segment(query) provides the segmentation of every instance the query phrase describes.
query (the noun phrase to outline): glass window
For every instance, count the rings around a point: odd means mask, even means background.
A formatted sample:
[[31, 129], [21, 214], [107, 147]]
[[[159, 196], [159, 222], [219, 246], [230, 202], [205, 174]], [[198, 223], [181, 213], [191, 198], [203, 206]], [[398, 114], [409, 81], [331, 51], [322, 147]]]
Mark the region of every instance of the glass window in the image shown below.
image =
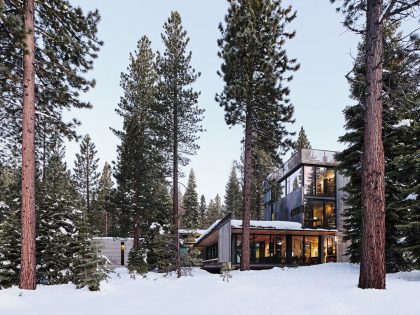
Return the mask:
[[306, 199], [304, 207], [304, 226], [312, 228], [336, 228], [336, 218], [335, 201], [327, 201]]
[[286, 195], [286, 187], [284, 179], [283, 181], [282, 181], [278, 183], [277, 184], [278, 193], [279, 199], [285, 197]]
[[305, 236], [305, 263], [310, 264], [315, 264], [320, 262], [319, 243], [319, 237], [317, 236]]
[[233, 258], [233, 262], [236, 263], [240, 263], [242, 250], [242, 235], [240, 234], [233, 234], [232, 236], [234, 249]]
[[302, 185], [302, 170], [303, 169], [299, 168], [286, 179], [287, 189], [287, 194], [291, 194], [290, 193], [295, 191], [301, 187]]
[[330, 201], [326, 201], [325, 204], [325, 217], [326, 227], [331, 228], [336, 228], [336, 217], [335, 202]]
[[291, 220], [297, 222], [301, 222], [302, 218], [301, 219], [301, 215], [304, 211], [304, 207], [302, 206], [291, 210], [290, 214], [291, 218]]
[[336, 262], [336, 245], [335, 236], [324, 236], [324, 254], [325, 258], [324, 260], [326, 263], [331, 262]]
[[312, 166], [304, 166], [304, 184], [305, 182], [304, 193], [306, 195], [315, 195], [315, 183], [314, 176], [315, 168]]
[[308, 166], [304, 166], [304, 184], [305, 182], [304, 192], [306, 195], [329, 196], [334, 196], [335, 192], [335, 172], [334, 168], [318, 167]]
[[273, 236], [273, 250], [274, 262], [276, 263], [285, 264], [286, 262], [286, 236]]
[[298, 264], [302, 263], [303, 259], [303, 236], [292, 236], [292, 243], [291, 256], [291, 260], [292, 264]]
[[306, 200], [305, 202], [304, 217], [304, 224], [306, 227], [319, 228], [323, 227], [323, 211], [324, 203], [323, 201], [313, 200]]
[[316, 170], [316, 195], [322, 196], [323, 195], [333, 196], [335, 192], [335, 173], [334, 169], [330, 168], [322, 167], [317, 167]]
[[216, 243], [206, 248], [206, 259], [214, 259], [218, 258], [218, 243]]

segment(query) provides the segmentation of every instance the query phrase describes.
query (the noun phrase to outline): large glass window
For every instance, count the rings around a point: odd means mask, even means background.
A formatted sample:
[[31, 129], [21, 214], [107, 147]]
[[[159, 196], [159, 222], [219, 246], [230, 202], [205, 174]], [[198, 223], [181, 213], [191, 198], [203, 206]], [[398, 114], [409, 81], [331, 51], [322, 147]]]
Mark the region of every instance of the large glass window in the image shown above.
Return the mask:
[[315, 264], [320, 262], [319, 243], [319, 237], [317, 236], [305, 236], [305, 263], [310, 264]]
[[206, 248], [206, 259], [208, 260], [213, 259], [217, 259], [218, 257], [218, 243], [216, 243]]
[[318, 200], [306, 199], [304, 207], [304, 226], [314, 228], [336, 228], [336, 219], [335, 202], [327, 200], [326, 201]]
[[316, 170], [316, 195], [321, 196], [333, 196], [335, 192], [335, 173], [334, 169], [330, 168], [321, 167], [317, 167]]
[[304, 184], [305, 182], [304, 193], [306, 195], [315, 195], [315, 182], [314, 177], [315, 171], [315, 167], [311, 166], [304, 166]]
[[336, 228], [336, 217], [335, 202], [331, 201], [326, 201], [325, 204], [325, 224], [327, 228]]
[[335, 192], [335, 170], [332, 168], [323, 167], [305, 166], [304, 169], [304, 181], [305, 185], [304, 190], [305, 195], [328, 196], [334, 196]]
[[336, 245], [335, 236], [324, 236], [324, 262], [328, 263], [329, 262], [336, 262]]
[[286, 182], [287, 187], [286, 189], [288, 194], [293, 192], [300, 188], [302, 185], [302, 168], [299, 168], [293, 173], [289, 176], [287, 177]]
[[[286, 236], [282, 235], [250, 235], [250, 262], [256, 264], [286, 264]], [[233, 263], [240, 263], [242, 247], [241, 246], [242, 239], [242, 235], [238, 234], [232, 234], [233, 252]]]
[[313, 200], [306, 200], [305, 202], [304, 219], [304, 225], [308, 227], [316, 228], [320, 228], [323, 227], [323, 216], [324, 218], [323, 211], [324, 203], [323, 201]]
[[276, 263], [285, 264], [286, 262], [286, 236], [273, 236], [272, 241], [274, 262]]
[[303, 261], [303, 236], [292, 236], [292, 240], [291, 259], [292, 264], [301, 264]]

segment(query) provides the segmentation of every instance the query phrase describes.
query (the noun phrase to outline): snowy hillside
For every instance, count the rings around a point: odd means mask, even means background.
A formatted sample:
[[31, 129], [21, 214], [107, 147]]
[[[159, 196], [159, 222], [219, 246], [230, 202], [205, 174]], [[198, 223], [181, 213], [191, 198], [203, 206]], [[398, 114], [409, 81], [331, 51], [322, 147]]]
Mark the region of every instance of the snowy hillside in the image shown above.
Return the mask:
[[387, 290], [361, 290], [356, 287], [358, 276], [358, 266], [336, 263], [290, 269], [275, 269], [263, 271], [234, 272], [230, 283], [223, 282], [219, 275], [211, 274], [199, 269], [194, 270], [194, 276], [177, 279], [171, 277], [165, 278], [159, 274], [150, 273], [146, 279], [139, 278], [132, 280], [124, 269], [118, 269], [119, 277], [115, 272], [107, 283], [103, 283], [100, 292], [90, 292], [86, 290], [77, 290], [71, 285], [49, 286], [39, 286], [36, 291], [25, 291], [19, 296], [22, 291], [15, 287], [11, 289], [0, 291], [0, 314], [15, 315], [69, 315], [98, 314], [102, 315], [121, 314], [185, 315], [286, 314], [330, 314], [334, 315], [355, 314], [393, 314], [420, 315], [420, 272], [400, 273], [387, 276]]

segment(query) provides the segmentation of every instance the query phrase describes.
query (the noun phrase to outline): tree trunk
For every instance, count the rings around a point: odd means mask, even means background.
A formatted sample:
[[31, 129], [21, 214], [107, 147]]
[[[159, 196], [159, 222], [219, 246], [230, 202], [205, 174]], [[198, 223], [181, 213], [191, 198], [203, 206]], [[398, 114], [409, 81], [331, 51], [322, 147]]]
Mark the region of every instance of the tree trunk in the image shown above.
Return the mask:
[[23, 109], [22, 132], [22, 204], [21, 221], [22, 227], [21, 256], [20, 289], [34, 290], [36, 287], [36, 237], [35, 190], [35, 51], [34, 28], [34, 0], [24, 0], [24, 10], [25, 50], [23, 58]]
[[105, 215], [104, 222], [105, 220], [104, 229], [104, 236], [107, 237], [108, 235], [108, 213], [105, 209], [105, 212], [104, 217]]
[[89, 141], [87, 145], [86, 156], [86, 207], [85, 224], [87, 221], [87, 216], [89, 216], [91, 214], [90, 209], [90, 181], [89, 174], [90, 176], [89, 169], [90, 158], [89, 153], [89, 146], [90, 142]]
[[179, 199], [178, 192], [179, 194], [178, 187], [178, 109], [176, 105], [174, 107], [174, 114], [173, 118], [174, 120], [173, 143], [173, 223], [175, 231], [174, 230], [175, 235], [176, 249], [176, 263], [177, 277], [180, 278], [181, 276], [181, 260], [180, 255], [179, 232]]
[[139, 226], [138, 228], [139, 220], [139, 216], [136, 214], [134, 217], [134, 223], [133, 240], [133, 247], [136, 251], [139, 247]]
[[385, 289], [385, 196], [384, 173], [384, 152], [382, 138], [382, 102], [381, 98], [382, 90], [382, 59], [383, 51], [382, 26], [379, 21], [382, 14], [382, 0], [368, 0], [367, 5], [366, 60], [367, 73], [366, 108], [364, 120], [364, 139], [362, 159], [362, 224], [361, 257], [359, 288], [366, 288]]
[[241, 271], [250, 270], [250, 221], [251, 199], [251, 191], [252, 171], [253, 173], [252, 164], [252, 110], [248, 107], [246, 119], [245, 134], [245, 146], [244, 169], [244, 179], [243, 202], [242, 229], [242, 254], [240, 268]]

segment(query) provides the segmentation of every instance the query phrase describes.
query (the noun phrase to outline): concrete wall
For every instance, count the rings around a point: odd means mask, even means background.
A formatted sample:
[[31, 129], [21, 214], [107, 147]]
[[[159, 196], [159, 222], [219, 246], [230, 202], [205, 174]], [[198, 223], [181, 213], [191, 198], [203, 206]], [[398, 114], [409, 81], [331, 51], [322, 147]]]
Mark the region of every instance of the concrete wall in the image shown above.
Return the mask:
[[[294, 220], [292, 220], [290, 213], [292, 209], [295, 209], [302, 206], [304, 198], [303, 197], [303, 188], [299, 186], [299, 188], [286, 196], [275, 202], [273, 206], [273, 211], [275, 215], [274, 220], [281, 221], [290, 221], [303, 222], [303, 213], [301, 217], [300, 217]], [[267, 205], [264, 210], [264, 220], [272, 220], [271, 215], [271, 205]]]
[[124, 242], [124, 264], [126, 267], [128, 260], [128, 255], [133, 245], [133, 238], [124, 238], [102, 237], [95, 237], [94, 239], [99, 245], [101, 249], [103, 255], [107, 257], [110, 262], [112, 267], [121, 267], [121, 242]]

